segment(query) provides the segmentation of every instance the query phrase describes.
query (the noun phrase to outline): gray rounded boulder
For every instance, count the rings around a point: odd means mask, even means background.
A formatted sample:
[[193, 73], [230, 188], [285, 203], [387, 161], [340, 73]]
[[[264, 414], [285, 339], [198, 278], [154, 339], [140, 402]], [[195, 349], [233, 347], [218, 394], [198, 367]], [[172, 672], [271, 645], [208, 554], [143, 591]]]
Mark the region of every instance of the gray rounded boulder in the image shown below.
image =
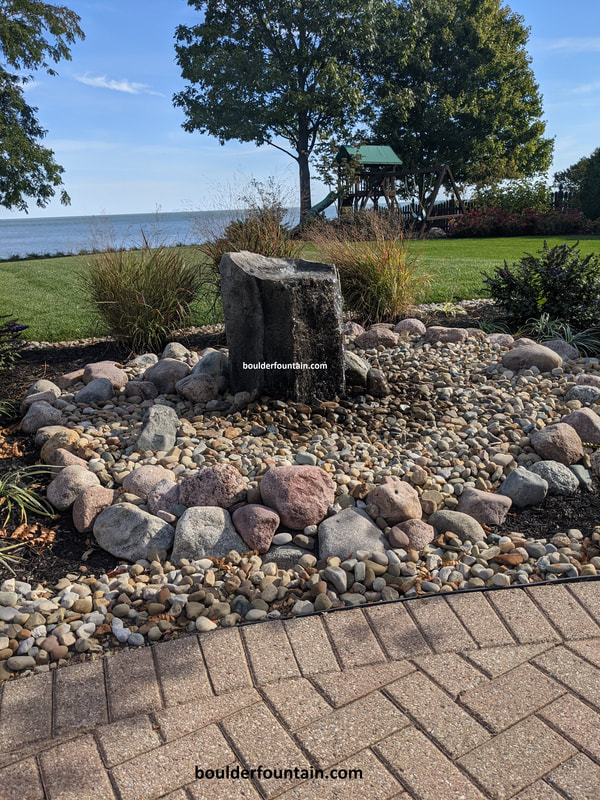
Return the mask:
[[516, 340], [514, 349], [510, 350], [503, 354], [501, 361], [504, 367], [515, 372], [517, 371], [535, 366], [542, 372], [548, 372], [555, 368], [562, 366], [563, 361], [562, 357], [549, 348], [538, 344], [523, 344], [521, 340]]
[[213, 557], [220, 558], [232, 550], [242, 553], [249, 549], [235, 529], [230, 515], [225, 509], [214, 506], [194, 506], [186, 510], [179, 519], [175, 532], [171, 561], [176, 564], [183, 558], [194, 560], [206, 557]]
[[334, 556], [345, 558], [359, 550], [383, 553], [389, 546], [385, 536], [363, 509], [348, 508], [324, 520], [318, 527], [319, 553], [321, 560]]
[[510, 472], [502, 484], [498, 493], [511, 499], [514, 506], [521, 508], [538, 505], [544, 500], [548, 492], [548, 483], [542, 476], [522, 467], [518, 467]]
[[453, 533], [463, 542], [470, 541], [474, 543], [485, 540], [485, 532], [479, 523], [469, 515], [461, 512], [453, 511], [443, 509], [436, 512], [430, 516], [428, 522], [435, 528], [438, 533], [444, 533], [449, 532]]
[[549, 494], [554, 495], [568, 495], [578, 490], [579, 486], [579, 482], [577, 478], [568, 467], [554, 460], [547, 460], [538, 462], [528, 467], [531, 472], [540, 476], [547, 482]]
[[160, 519], [130, 503], [118, 503], [107, 508], [100, 512], [94, 523], [93, 529], [94, 537], [101, 547], [116, 557], [125, 559], [133, 562], [147, 557], [149, 550], [153, 548], [167, 550], [172, 546], [175, 532], [172, 526]]

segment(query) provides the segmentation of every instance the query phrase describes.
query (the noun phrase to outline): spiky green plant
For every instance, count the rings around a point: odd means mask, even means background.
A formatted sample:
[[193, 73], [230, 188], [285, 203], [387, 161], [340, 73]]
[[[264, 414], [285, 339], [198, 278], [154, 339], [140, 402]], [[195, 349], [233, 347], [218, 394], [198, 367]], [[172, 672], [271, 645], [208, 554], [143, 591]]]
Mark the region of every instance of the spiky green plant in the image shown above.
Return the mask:
[[21, 542], [8, 545], [4, 545], [0, 547], [0, 567], [9, 571], [14, 575], [16, 574], [12, 566], [23, 559], [19, 556], [8, 553], [8, 552], [24, 545]]
[[54, 516], [55, 512], [50, 503], [44, 498], [39, 495], [32, 484], [36, 478], [43, 475], [54, 474], [54, 469], [33, 465], [8, 472], [0, 477], [0, 507], [4, 506], [6, 513], [4, 525], [11, 516], [13, 509], [18, 509], [21, 523], [26, 523], [28, 512], [44, 516]]

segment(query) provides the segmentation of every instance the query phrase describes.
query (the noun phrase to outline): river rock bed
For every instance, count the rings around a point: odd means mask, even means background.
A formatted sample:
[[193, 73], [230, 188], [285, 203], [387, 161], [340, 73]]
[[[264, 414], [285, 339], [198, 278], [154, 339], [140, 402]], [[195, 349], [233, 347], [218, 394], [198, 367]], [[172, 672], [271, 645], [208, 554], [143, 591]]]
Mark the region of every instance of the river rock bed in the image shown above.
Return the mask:
[[[600, 394], [600, 366], [597, 359], [582, 358], [563, 341], [545, 346], [475, 329], [428, 327], [416, 319], [364, 329], [354, 323], [346, 324], [346, 397], [310, 405], [228, 392], [226, 349], [193, 352], [174, 342], [159, 357], [148, 353], [122, 365], [102, 361], [51, 382], [36, 382], [22, 403], [24, 430], [35, 433], [42, 460], [58, 470], [47, 495], [58, 509], [73, 508], [74, 524], [119, 558], [134, 562], [100, 578], [70, 575], [51, 589], [8, 579], [0, 589], [0, 677], [44, 670], [69, 658], [87, 658], [123, 643], [131, 646], [222, 625], [435, 592], [501, 586], [597, 573], [600, 566], [599, 529], [587, 536], [575, 529], [536, 542], [517, 530], [501, 538], [490, 529], [504, 521], [510, 508], [541, 503], [546, 495], [593, 491], [600, 420], [594, 409]], [[199, 547], [195, 533], [209, 531]]]

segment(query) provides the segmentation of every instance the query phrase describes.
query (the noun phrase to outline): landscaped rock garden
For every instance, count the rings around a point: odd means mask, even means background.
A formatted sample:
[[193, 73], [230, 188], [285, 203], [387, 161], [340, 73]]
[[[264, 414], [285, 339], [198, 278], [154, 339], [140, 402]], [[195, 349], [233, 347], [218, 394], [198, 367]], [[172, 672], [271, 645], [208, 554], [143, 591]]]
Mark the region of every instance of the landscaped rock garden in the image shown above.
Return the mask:
[[546, 496], [591, 491], [599, 460], [594, 446], [600, 443], [600, 418], [593, 409], [600, 395], [600, 363], [567, 350], [564, 341], [545, 345], [470, 328], [425, 327], [419, 319], [406, 319], [396, 325], [376, 325], [365, 331], [353, 322], [345, 330], [346, 396], [308, 404], [228, 391], [228, 354], [225, 348], [194, 352], [171, 342], [161, 355], [144, 354], [123, 365], [99, 361], [55, 380], [34, 383], [22, 403], [23, 430], [35, 434], [41, 461], [57, 469], [46, 496], [58, 510], [71, 509], [76, 529], [127, 564], [104, 576], [69, 575], [51, 589], [8, 578], [0, 588], [0, 678], [46, 669], [64, 659], [104, 652], [119, 642], [137, 646], [188, 630], [203, 630], [279, 616], [418, 595], [596, 574], [600, 567], [599, 530], [587, 538], [575, 528], [543, 541], [516, 530], [502, 537], [492, 531], [514, 510], [541, 504]]

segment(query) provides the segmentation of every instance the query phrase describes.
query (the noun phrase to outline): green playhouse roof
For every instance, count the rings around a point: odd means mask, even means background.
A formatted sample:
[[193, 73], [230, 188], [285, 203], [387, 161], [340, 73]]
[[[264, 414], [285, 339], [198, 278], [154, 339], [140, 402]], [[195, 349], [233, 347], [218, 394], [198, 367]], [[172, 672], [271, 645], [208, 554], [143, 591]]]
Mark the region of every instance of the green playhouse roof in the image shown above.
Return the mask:
[[362, 165], [401, 165], [402, 161], [398, 157], [390, 146], [362, 145], [364, 146], [341, 146], [335, 160], [339, 162], [343, 159], [349, 159], [355, 157], [359, 157]]

